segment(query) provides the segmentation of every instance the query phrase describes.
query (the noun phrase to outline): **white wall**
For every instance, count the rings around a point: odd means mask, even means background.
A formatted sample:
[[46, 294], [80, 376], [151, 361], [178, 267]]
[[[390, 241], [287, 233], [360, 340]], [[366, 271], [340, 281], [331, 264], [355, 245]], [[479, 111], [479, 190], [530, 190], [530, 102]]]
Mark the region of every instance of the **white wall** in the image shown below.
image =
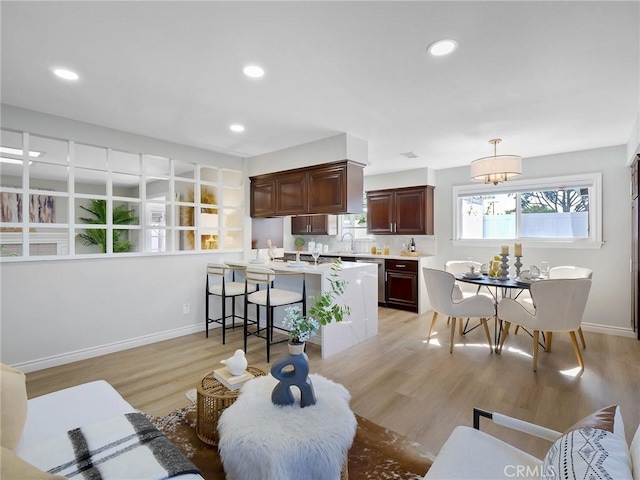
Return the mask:
[[[14, 365], [25, 371], [31, 371], [163, 339], [204, 330], [204, 275], [206, 263], [221, 260], [221, 254], [210, 253], [178, 254], [139, 257], [12, 262], [0, 264], [0, 318], [1, 340], [0, 361]], [[146, 153], [244, 170], [243, 159], [180, 145], [3, 105], [1, 111], [3, 127], [112, 147], [128, 151]], [[182, 315], [183, 303], [190, 303], [190, 314]], [[243, 254], [226, 254], [224, 258], [241, 258]]]
[[[603, 236], [604, 244], [601, 249], [554, 248], [533, 248], [524, 243], [524, 265], [537, 264], [542, 260], [547, 260], [552, 265], [577, 265], [590, 268], [594, 271], [592, 288], [584, 320], [588, 325], [584, 329], [632, 336], [631, 323], [631, 280], [630, 276], [631, 232], [630, 170], [625, 145], [578, 152], [523, 159], [523, 179], [590, 172], [602, 172], [603, 184]], [[456, 247], [452, 245], [453, 225], [452, 186], [470, 184], [468, 166], [437, 171], [437, 186], [435, 190], [435, 231], [437, 239], [436, 264], [443, 266], [445, 261], [452, 259], [464, 259], [470, 256], [478, 260], [487, 259], [496, 254], [502, 241], [496, 241], [496, 247]]]
[[248, 160], [248, 175], [253, 176], [262, 174], [310, 166], [347, 159], [366, 164], [367, 146], [366, 142], [348, 134], [340, 134], [335, 136], [273, 152], [253, 157]]

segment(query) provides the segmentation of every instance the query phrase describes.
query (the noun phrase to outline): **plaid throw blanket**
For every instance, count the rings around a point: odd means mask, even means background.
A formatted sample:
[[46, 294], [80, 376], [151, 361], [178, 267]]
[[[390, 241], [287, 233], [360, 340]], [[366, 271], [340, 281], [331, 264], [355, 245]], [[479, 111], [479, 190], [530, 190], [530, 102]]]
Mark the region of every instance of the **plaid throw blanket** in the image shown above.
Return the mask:
[[141, 413], [131, 413], [72, 430], [60, 438], [50, 439], [35, 446], [23, 455], [23, 458], [43, 470], [70, 478], [93, 480], [115, 480], [136, 479], [159, 480], [186, 473], [200, 473], [198, 469], [152, 424]]

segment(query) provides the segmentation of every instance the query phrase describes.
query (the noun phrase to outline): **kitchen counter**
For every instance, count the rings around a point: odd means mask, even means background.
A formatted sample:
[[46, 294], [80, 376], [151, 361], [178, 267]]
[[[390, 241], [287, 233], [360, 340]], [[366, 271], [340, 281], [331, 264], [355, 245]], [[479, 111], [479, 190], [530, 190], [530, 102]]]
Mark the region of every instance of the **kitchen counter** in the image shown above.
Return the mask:
[[[404, 262], [417, 262], [417, 300], [418, 308], [417, 313], [423, 314], [432, 309], [431, 307], [422, 271], [424, 267], [438, 268], [434, 262], [434, 255], [426, 254], [418, 256], [406, 256], [397, 254], [385, 255], [373, 255], [369, 253], [327, 252], [322, 252], [320, 259], [324, 258], [330, 264], [330, 259], [340, 257], [344, 259], [351, 259], [357, 262], [366, 262], [370, 260], [372, 265], [377, 265], [372, 262], [383, 260], [383, 265], [388, 260]], [[391, 304], [387, 304], [386, 291], [386, 283], [388, 279], [385, 268], [380, 268], [377, 273], [383, 277], [382, 284], [375, 290], [379, 292], [377, 296], [382, 299], [380, 305], [395, 308], [399, 308]], [[301, 250], [300, 254], [302, 258], [306, 257], [311, 258], [310, 252]], [[294, 256], [298, 251], [284, 251], [286, 257]], [[347, 261], [345, 265], [351, 263]], [[380, 293], [381, 290], [384, 294]]]
[[[365, 263], [343, 262], [339, 275], [347, 284], [344, 295], [338, 297], [337, 302], [351, 306], [351, 315], [342, 322], [323, 326], [316, 336], [310, 339], [310, 343], [319, 344], [321, 348], [322, 359], [327, 358], [366, 340], [378, 334], [378, 321], [377, 296], [369, 294], [377, 289], [377, 265]], [[311, 263], [303, 267], [291, 267], [288, 262], [278, 261], [257, 264], [250, 261], [229, 261], [225, 262], [230, 266], [236, 265], [243, 267], [253, 266], [270, 268], [277, 272], [280, 271], [290, 273], [297, 272], [305, 274], [307, 301], [307, 310], [311, 307], [314, 301], [311, 297], [316, 297], [330, 289], [329, 279], [332, 263], [320, 264], [316, 266]], [[276, 279], [276, 287], [293, 290], [301, 290], [302, 284], [300, 275], [286, 275]], [[283, 308], [276, 308], [274, 323], [281, 324], [285, 313]], [[250, 309], [250, 316], [255, 314], [254, 309]], [[242, 272], [237, 272], [240, 278]]]
[[[418, 261], [423, 258], [430, 257], [434, 255], [423, 254], [416, 256], [406, 256], [398, 254], [382, 255], [376, 255], [369, 253], [333, 252], [323, 252], [320, 257], [333, 257], [337, 258], [339, 257], [365, 259], [365, 258], [378, 259], [414, 260]], [[295, 255], [298, 251], [285, 251], [285, 255]], [[300, 251], [300, 255], [311, 255], [311, 252], [307, 251]]]

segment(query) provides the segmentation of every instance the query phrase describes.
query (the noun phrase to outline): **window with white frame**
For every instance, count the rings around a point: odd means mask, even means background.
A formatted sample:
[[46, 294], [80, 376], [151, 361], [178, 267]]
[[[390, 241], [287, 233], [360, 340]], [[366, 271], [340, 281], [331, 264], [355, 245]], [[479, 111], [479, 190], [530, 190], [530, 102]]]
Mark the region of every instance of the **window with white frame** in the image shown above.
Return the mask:
[[243, 243], [243, 172], [238, 170], [199, 164], [183, 159], [120, 151], [108, 146], [99, 146], [0, 128], [0, 258], [7, 260], [69, 256], [92, 256], [153, 253], [194, 252], [212, 250], [241, 250]]
[[454, 235], [454, 241], [469, 242], [481, 242], [493, 240], [523, 240], [533, 242], [560, 242], [593, 246], [598, 246], [602, 243], [601, 220], [601, 173], [586, 174], [521, 181], [511, 181], [496, 185], [470, 185], [453, 187]]

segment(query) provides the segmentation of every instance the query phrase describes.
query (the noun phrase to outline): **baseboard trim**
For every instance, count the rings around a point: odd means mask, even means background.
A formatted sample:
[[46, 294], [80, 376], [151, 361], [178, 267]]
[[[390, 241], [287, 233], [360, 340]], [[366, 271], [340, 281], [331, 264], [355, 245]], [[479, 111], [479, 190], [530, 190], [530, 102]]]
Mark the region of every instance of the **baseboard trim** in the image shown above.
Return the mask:
[[83, 360], [121, 351], [166, 340], [203, 331], [205, 327], [201, 323], [187, 326], [143, 336], [89, 348], [38, 359], [12, 365], [15, 368], [27, 373], [71, 363], [76, 361]]
[[581, 326], [583, 331], [619, 336], [625, 337], [636, 338], [636, 334], [632, 328], [600, 325], [601, 324], [582, 323]]

